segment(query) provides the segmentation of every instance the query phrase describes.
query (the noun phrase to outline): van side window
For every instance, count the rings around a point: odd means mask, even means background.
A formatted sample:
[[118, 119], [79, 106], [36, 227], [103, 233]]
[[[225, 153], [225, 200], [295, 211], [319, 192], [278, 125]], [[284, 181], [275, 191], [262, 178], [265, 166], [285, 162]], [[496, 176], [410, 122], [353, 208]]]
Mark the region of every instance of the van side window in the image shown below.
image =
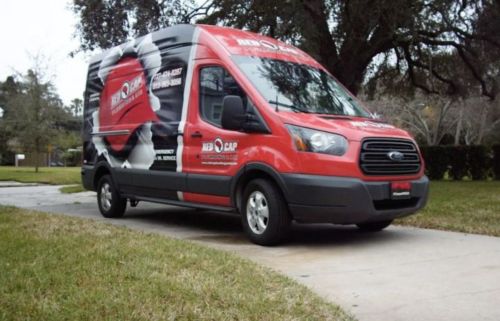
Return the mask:
[[222, 67], [211, 66], [213, 67], [206, 67], [201, 69], [200, 74], [200, 98], [199, 100], [201, 117], [205, 120], [219, 127], [221, 126], [222, 104], [224, 97], [228, 95], [237, 95], [242, 97], [244, 105], [246, 105], [247, 101], [246, 95], [237, 83], [235, 79]]

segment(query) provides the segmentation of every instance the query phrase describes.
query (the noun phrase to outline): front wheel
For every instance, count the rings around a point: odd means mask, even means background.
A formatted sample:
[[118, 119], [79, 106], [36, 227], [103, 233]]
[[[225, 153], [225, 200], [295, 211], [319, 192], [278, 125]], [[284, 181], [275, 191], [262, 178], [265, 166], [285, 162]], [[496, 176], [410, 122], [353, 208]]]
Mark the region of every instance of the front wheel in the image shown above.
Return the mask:
[[288, 234], [291, 221], [286, 203], [280, 191], [276, 185], [269, 181], [264, 179], [256, 179], [248, 183], [243, 194], [242, 219], [242, 223], [245, 231], [251, 241], [260, 245], [273, 245], [278, 243], [284, 239]]
[[123, 216], [126, 208], [127, 200], [126, 198], [122, 198], [114, 185], [110, 175], [104, 175], [99, 181], [97, 191], [97, 196], [98, 206], [101, 213], [104, 217], [109, 218], [118, 218]]
[[372, 222], [357, 224], [358, 228], [362, 231], [371, 232], [375, 232], [380, 231], [384, 229], [390, 225], [393, 221], [394, 220], [385, 220], [387, 221], [382, 221]]

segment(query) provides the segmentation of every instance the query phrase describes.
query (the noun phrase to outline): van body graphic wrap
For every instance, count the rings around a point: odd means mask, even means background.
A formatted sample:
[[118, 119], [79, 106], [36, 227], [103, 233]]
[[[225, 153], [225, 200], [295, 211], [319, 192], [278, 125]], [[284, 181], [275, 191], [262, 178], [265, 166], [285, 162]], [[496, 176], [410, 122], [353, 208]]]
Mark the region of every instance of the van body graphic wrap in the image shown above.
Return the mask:
[[104, 159], [114, 168], [149, 169], [168, 171], [177, 171], [178, 139], [179, 128], [183, 113], [188, 65], [193, 46], [194, 26], [178, 26], [150, 34], [109, 50], [94, 58], [90, 65], [85, 95], [84, 134], [84, 161], [88, 164], [94, 163], [99, 159]]
[[[428, 185], [421, 156], [414, 139], [405, 131], [370, 118], [370, 113], [322, 66], [302, 50], [274, 39], [246, 31], [210, 25], [177, 25], [151, 33], [110, 49], [92, 58], [89, 64], [84, 100], [82, 183], [86, 189], [97, 191], [98, 208], [105, 217], [118, 217], [124, 214], [126, 199], [134, 206], [139, 201], [162, 203], [220, 211], [241, 212], [246, 233], [252, 233], [252, 226], [259, 220], [264, 224], [284, 224], [270, 228], [271, 234], [287, 230], [289, 221], [318, 223], [359, 224], [369, 228], [386, 227], [393, 219], [411, 214], [423, 207], [427, 201]], [[116, 205], [108, 208], [101, 202], [110, 198], [104, 184], [108, 184], [121, 197], [110, 199]], [[408, 154], [408, 150], [401, 147], [410, 146], [412, 159], [394, 159], [389, 156], [399, 151]], [[397, 184], [405, 186], [404, 195], [394, 188]], [[409, 161], [416, 170], [407, 171]], [[254, 234], [249, 234], [254, 241], [259, 237]], [[111, 179], [103, 178], [108, 173]]]

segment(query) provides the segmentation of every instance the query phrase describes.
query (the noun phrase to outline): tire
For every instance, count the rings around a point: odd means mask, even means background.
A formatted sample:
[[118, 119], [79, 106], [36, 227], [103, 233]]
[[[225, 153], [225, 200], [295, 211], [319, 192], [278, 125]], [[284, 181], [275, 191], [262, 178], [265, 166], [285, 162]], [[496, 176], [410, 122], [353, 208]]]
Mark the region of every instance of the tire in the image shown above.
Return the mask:
[[372, 222], [357, 224], [357, 226], [361, 231], [370, 232], [375, 232], [380, 231], [384, 229], [390, 225], [393, 221], [394, 220], [385, 220], [387, 221], [382, 221]]
[[254, 243], [267, 246], [277, 244], [285, 239], [289, 233], [291, 221], [288, 211], [287, 205], [278, 187], [270, 181], [263, 179], [256, 179], [249, 182], [246, 187], [243, 194], [241, 212], [242, 225], [249, 239]]
[[127, 203], [127, 199], [121, 197], [112, 180], [110, 175], [105, 175], [99, 179], [97, 190], [97, 200], [99, 209], [102, 215], [107, 218], [119, 218], [124, 215]]

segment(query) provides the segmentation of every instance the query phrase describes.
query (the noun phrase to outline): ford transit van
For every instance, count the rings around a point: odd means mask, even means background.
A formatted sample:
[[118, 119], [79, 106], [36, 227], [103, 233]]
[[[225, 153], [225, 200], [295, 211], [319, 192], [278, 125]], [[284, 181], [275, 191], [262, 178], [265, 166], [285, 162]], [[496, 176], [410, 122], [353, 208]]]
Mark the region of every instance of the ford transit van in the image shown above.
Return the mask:
[[97, 191], [97, 203], [102, 216], [114, 218], [123, 216], [128, 203], [134, 207], [140, 201], [146, 201], [238, 213], [250, 241], [267, 246], [281, 241], [288, 234], [291, 222], [353, 224], [364, 230], [374, 231], [384, 229], [396, 218], [414, 213], [425, 205], [428, 191], [428, 180], [424, 173], [424, 163], [415, 140], [405, 131], [378, 120], [323, 67], [305, 52], [276, 40], [246, 31], [206, 25], [178, 25], [152, 33], [106, 51], [91, 60], [84, 98], [84, 117], [82, 181], [86, 189]]

